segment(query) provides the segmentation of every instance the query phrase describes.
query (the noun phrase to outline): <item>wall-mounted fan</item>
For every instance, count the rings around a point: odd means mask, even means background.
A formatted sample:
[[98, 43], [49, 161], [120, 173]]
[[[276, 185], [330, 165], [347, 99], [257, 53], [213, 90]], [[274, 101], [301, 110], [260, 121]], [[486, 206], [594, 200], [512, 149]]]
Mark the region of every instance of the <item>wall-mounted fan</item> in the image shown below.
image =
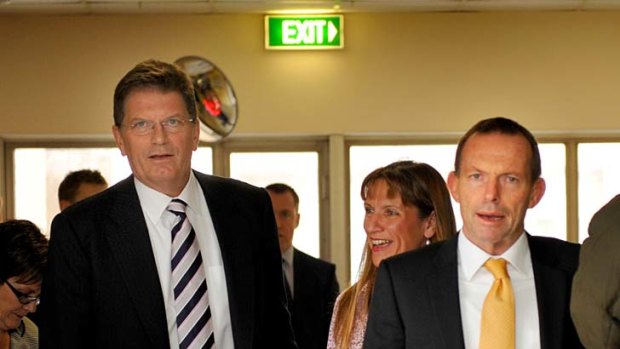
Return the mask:
[[238, 107], [237, 100], [232, 85], [220, 69], [211, 62], [204, 58], [196, 56], [185, 56], [174, 61], [191, 79], [194, 85], [201, 131], [200, 139], [204, 141], [211, 142], [219, 140], [227, 136], [233, 131], [238, 119]]

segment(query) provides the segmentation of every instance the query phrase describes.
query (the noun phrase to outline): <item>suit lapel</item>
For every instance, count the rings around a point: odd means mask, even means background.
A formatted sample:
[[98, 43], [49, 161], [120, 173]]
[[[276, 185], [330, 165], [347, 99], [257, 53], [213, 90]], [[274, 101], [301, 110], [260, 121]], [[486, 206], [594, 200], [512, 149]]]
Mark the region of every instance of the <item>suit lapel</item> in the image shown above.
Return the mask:
[[302, 303], [304, 299], [306, 299], [307, 294], [306, 293], [307, 288], [302, 286], [303, 280], [306, 280], [306, 275], [307, 270], [303, 260], [303, 257], [300, 252], [296, 249], [294, 249], [293, 265], [294, 275], [294, 281], [293, 279], [294, 287], [294, 299], [293, 306], [296, 310], [296, 305]]
[[218, 240], [224, 267], [228, 296], [232, 330], [235, 347], [244, 348], [252, 346], [251, 340], [254, 336], [254, 326], [253, 321], [255, 304], [253, 304], [254, 284], [255, 286], [254, 275], [248, 271], [253, 270], [253, 252], [248, 241], [252, 237], [245, 237], [244, 228], [236, 218], [233, 213], [243, 211], [233, 197], [234, 193], [226, 192], [223, 186], [213, 178], [194, 171], [203, 191]]
[[[458, 240], [455, 236], [440, 247], [434, 260], [435, 270], [428, 275], [427, 282], [430, 302], [436, 318], [437, 328], [442, 330], [434, 336], [439, 340], [443, 340], [443, 348], [464, 348], [464, 342], [462, 329], [459, 298], [458, 283], [457, 248], [457, 242]], [[450, 336], [445, 336], [445, 333], [455, 334]]]
[[297, 323], [303, 321], [303, 311], [305, 311], [302, 306], [303, 304], [307, 304], [307, 299], [312, 297], [313, 295], [309, 294], [313, 289], [308, 287], [304, 287], [304, 280], [309, 280], [307, 279], [309, 265], [305, 262], [304, 257], [299, 250], [295, 249], [294, 252], [293, 262], [294, 278], [294, 286], [293, 309], [291, 310], [292, 320], [294, 327], [298, 325]]
[[118, 264], [123, 284], [118, 287], [126, 287], [128, 293], [146, 332], [151, 341], [153, 348], [162, 346], [167, 347], [169, 342], [164, 302], [154, 256], [147, 229], [133, 181], [133, 175], [118, 184], [117, 199], [109, 208], [112, 223], [108, 230], [106, 237], [113, 255]]
[[566, 314], [567, 310], [564, 305], [567, 304], [568, 290], [560, 285], [565, 285], [567, 282], [564, 273], [553, 267], [553, 264], [548, 262], [549, 253], [539, 249], [536, 239], [528, 235], [528, 240], [532, 261], [537, 299], [541, 345], [541, 349], [560, 348], [562, 344], [564, 320], [570, 314]]

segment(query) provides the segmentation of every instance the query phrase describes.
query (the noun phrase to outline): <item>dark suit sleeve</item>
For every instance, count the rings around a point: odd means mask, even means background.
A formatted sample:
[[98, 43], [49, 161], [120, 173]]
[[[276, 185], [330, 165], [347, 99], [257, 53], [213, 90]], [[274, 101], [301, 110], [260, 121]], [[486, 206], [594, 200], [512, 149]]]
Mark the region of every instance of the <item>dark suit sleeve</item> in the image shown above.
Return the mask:
[[364, 349], [383, 348], [388, 348], [393, 349], [405, 347], [404, 327], [400, 316], [397, 302], [394, 291], [393, 276], [388, 264], [384, 261], [379, 268], [376, 281], [372, 295], [364, 344]]
[[620, 348], [620, 227], [613, 230], [598, 232], [585, 240], [580, 252], [580, 260], [578, 269], [574, 277], [572, 286], [571, 309], [572, 318], [580, 338], [584, 345], [588, 348]]
[[87, 258], [74, 229], [62, 213], [53, 220], [51, 228], [51, 236], [48, 255], [48, 266], [42, 287], [41, 313], [43, 322], [40, 328], [40, 342], [41, 348], [49, 349], [86, 348], [92, 346], [88, 339], [93, 337], [93, 330], [90, 325], [92, 321], [83, 321], [89, 318], [92, 291], [87, 278], [90, 273]]
[[263, 200], [262, 220], [264, 224], [262, 228], [263, 244], [262, 248], [264, 261], [266, 266], [264, 270], [265, 278], [266, 315], [264, 319], [259, 319], [260, 323], [258, 328], [266, 332], [258, 334], [265, 342], [256, 346], [256, 348], [297, 348], [294, 337], [289, 313], [286, 306], [287, 302], [283, 281], [281, 262], [281, 253], [280, 253], [276, 226], [270, 199], [266, 191], [264, 191]]

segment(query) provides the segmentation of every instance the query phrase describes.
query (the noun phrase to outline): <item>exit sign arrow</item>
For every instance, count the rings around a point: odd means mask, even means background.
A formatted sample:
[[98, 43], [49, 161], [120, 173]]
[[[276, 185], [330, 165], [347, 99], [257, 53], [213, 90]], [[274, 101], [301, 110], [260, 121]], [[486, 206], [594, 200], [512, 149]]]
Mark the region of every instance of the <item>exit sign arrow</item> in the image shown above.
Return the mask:
[[332, 22], [328, 22], [328, 40], [329, 42], [333, 42], [339, 32], [339, 30]]
[[290, 50], [301, 49], [309, 50], [316, 49], [339, 49], [343, 48], [343, 15], [335, 15], [272, 16], [265, 16], [265, 47], [268, 49]]

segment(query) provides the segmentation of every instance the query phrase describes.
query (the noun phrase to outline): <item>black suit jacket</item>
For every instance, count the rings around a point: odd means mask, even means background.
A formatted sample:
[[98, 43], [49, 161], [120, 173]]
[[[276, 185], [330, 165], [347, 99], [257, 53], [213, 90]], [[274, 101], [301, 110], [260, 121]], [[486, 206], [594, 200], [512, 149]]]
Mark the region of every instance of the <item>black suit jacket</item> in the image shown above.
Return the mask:
[[[368, 324], [365, 340], [365, 348], [438, 348], [447, 349], [464, 348], [459, 298], [457, 256], [457, 244], [458, 238], [454, 237], [446, 242], [434, 244], [422, 249], [405, 253], [383, 261], [380, 266], [372, 298]], [[582, 348], [569, 312], [569, 304], [572, 279], [578, 264], [579, 245], [569, 243], [556, 239], [527, 235], [532, 260], [538, 307], [541, 345], [541, 349], [557, 349]]]
[[335, 272], [336, 268], [334, 264], [315, 258], [294, 248], [293, 259], [294, 289], [294, 297], [291, 309], [293, 329], [299, 349], [325, 349], [327, 341], [332, 311], [339, 291], [339, 287]]
[[[169, 348], [169, 341], [163, 296], [148, 232], [135, 187], [132, 175], [104, 192], [70, 207], [56, 216], [52, 223], [48, 267], [42, 288], [42, 308], [44, 324], [41, 328], [41, 348], [75, 349], [92, 348]], [[274, 218], [269, 197], [266, 191], [237, 181], [195, 173], [207, 202], [220, 246], [228, 292], [231, 323], [235, 348], [295, 348], [283, 287], [278, 287], [282, 281], [281, 261]]]

